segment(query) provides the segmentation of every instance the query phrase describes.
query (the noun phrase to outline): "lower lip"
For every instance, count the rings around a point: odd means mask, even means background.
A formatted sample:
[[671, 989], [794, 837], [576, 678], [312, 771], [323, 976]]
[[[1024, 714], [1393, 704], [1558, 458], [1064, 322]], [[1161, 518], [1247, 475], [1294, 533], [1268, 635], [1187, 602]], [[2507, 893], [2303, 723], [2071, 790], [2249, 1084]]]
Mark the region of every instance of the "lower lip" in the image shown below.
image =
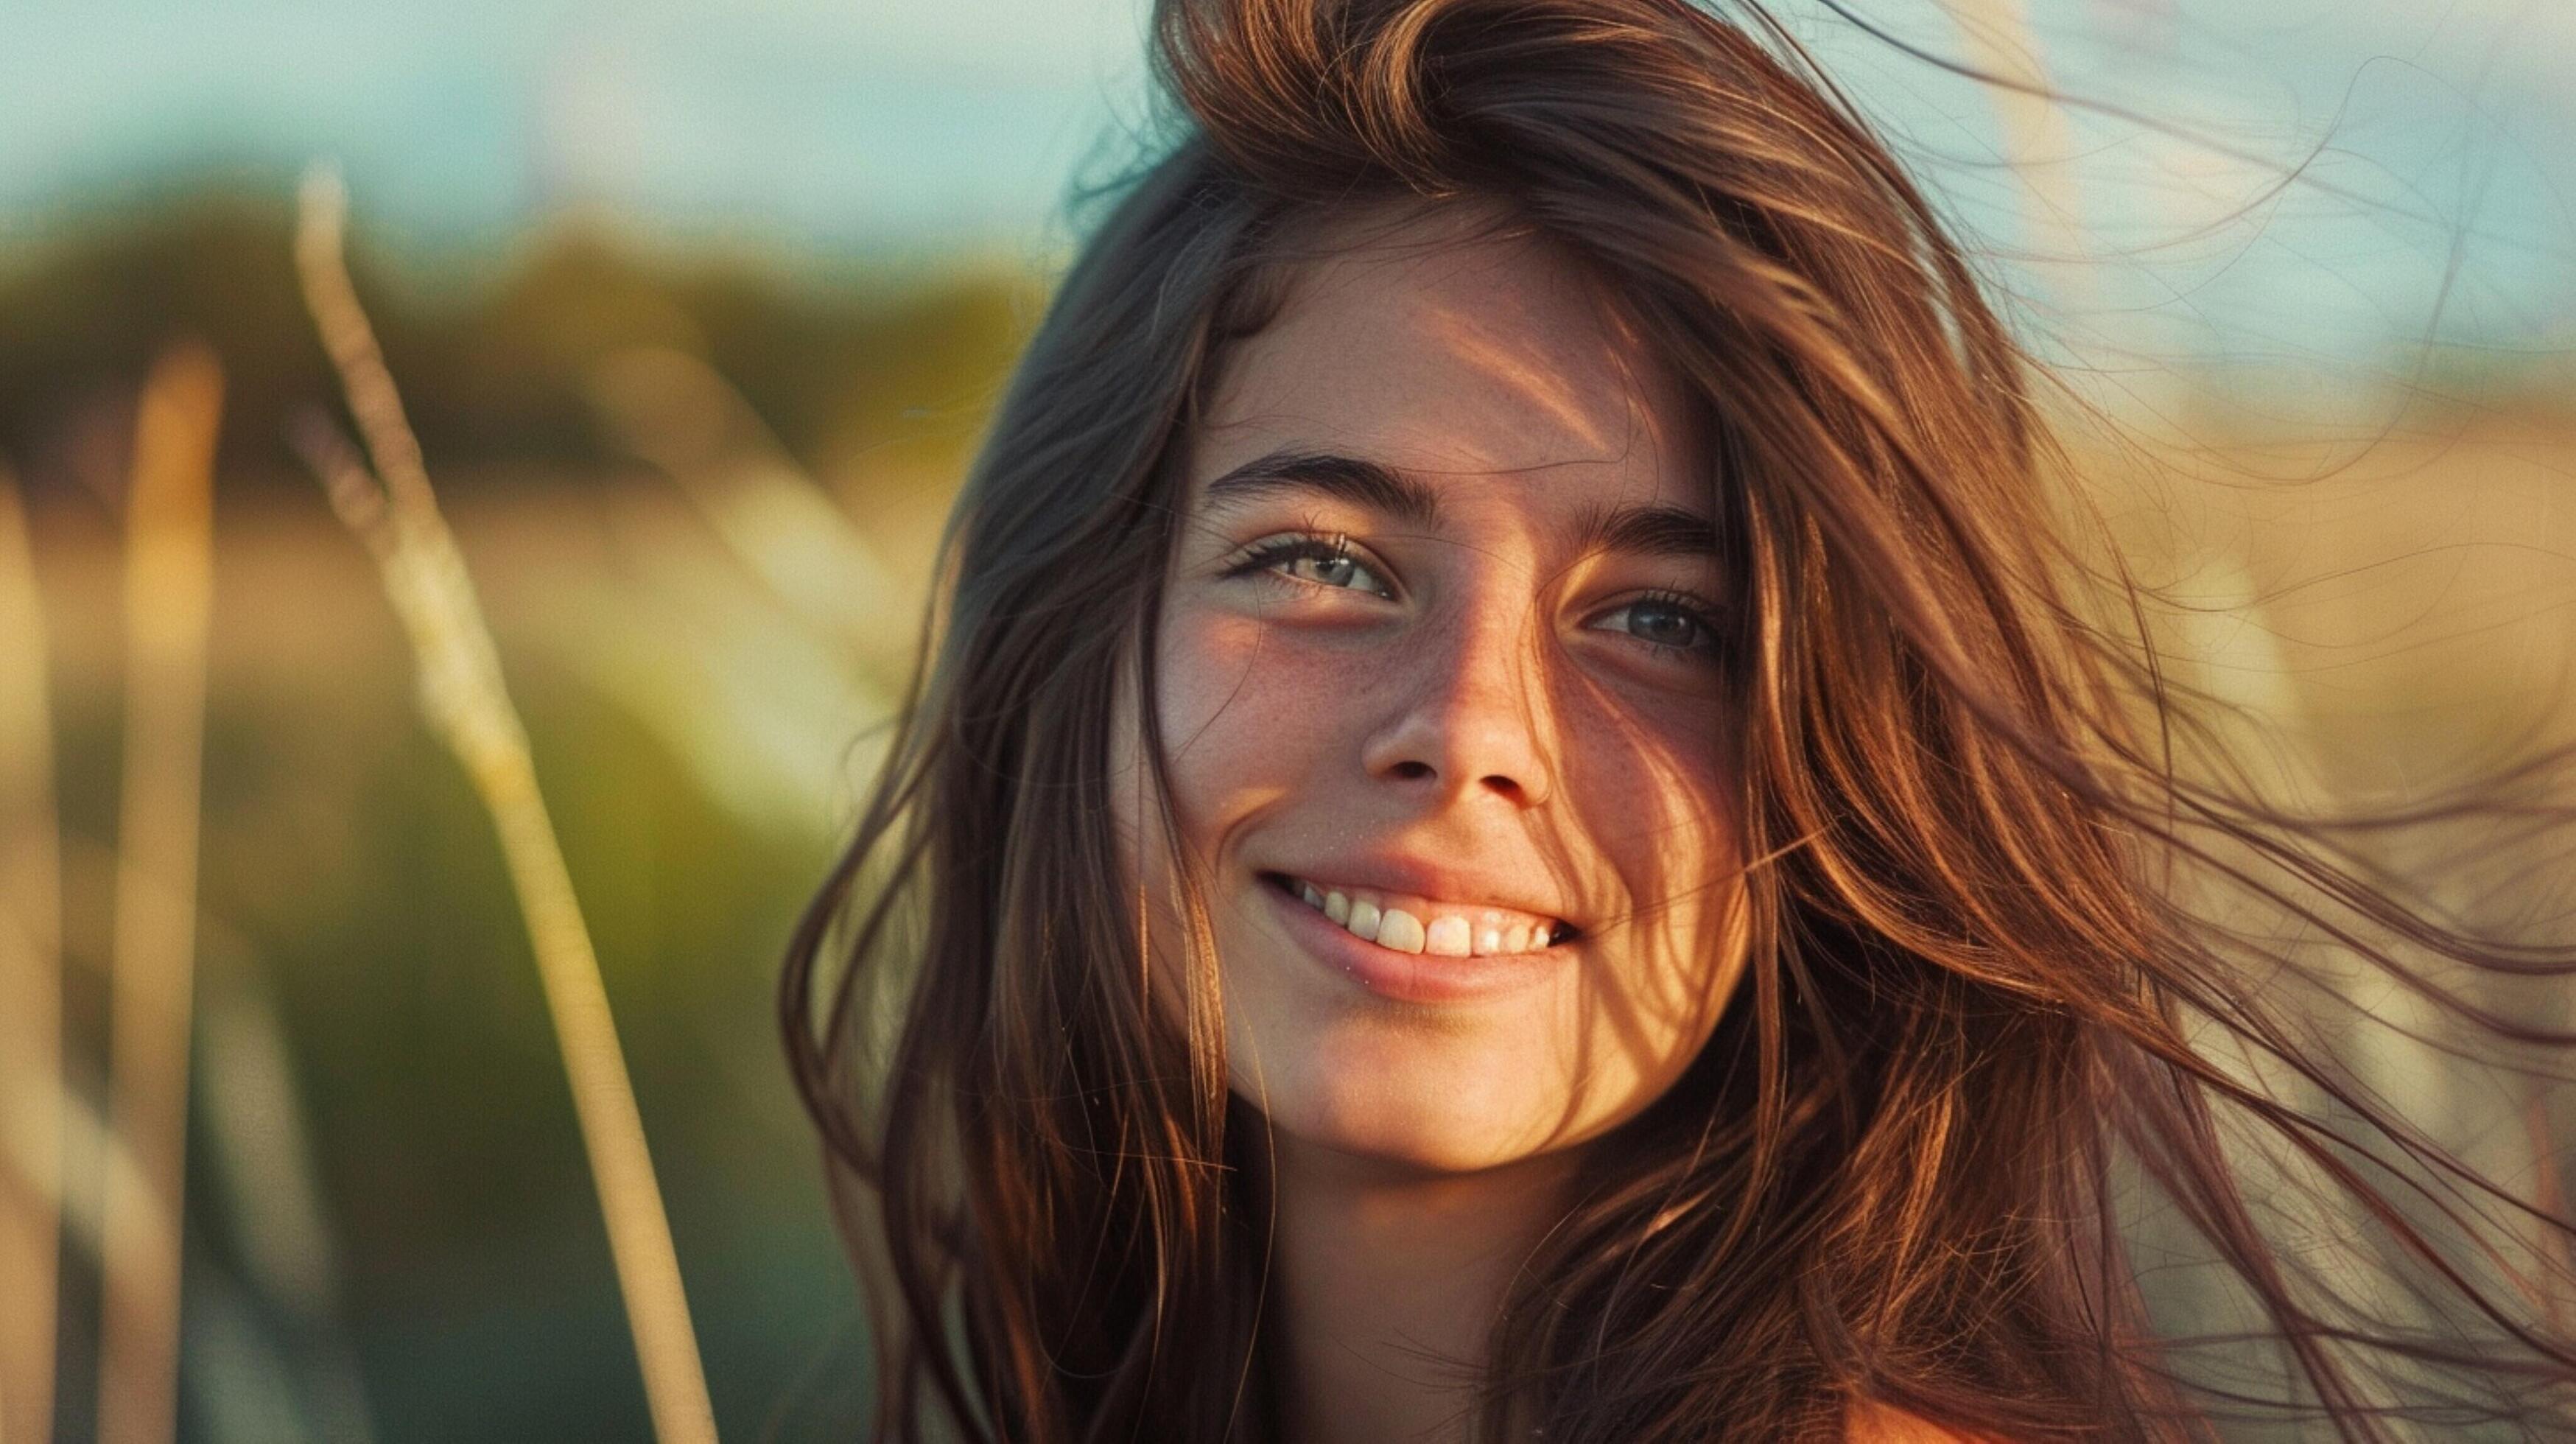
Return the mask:
[[1258, 888], [1283, 915], [1286, 925], [1311, 952], [1363, 987], [1388, 999], [1419, 1003], [1451, 1002], [1487, 998], [1546, 982], [1573, 964], [1568, 943], [1530, 952], [1480, 957], [1406, 953], [1360, 938], [1302, 901], [1265, 882]]

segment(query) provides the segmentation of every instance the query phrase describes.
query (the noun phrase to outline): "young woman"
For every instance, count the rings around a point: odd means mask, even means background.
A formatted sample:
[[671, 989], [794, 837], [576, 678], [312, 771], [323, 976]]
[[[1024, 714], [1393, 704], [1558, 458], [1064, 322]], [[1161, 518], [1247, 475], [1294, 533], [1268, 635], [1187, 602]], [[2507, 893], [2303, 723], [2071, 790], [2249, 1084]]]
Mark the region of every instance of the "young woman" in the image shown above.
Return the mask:
[[[2469, 965], [2546, 969], [2564, 957], [2481, 948], [2394, 907], [2308, 834], [2189, 783], [2172, 759], [2190, 720], [2139, 642], [2088, 618], [2025, 367], [1913, 186], [1757, 10], [1738, 25], [1681, 0], [1165, 0], [1157, 30], [1182, 133], [1092, 235], [1024, 362], [957, 510], [929, 654], [877, 794], [794, 946], [783, 988], [790, 1047], [876, 1304], [884, 1432], [997, 1440], [2192, 1438], [2240, 1415], [2371, 1438], [2422, 1420], [2562, 1425], [2576, 1357], [2545, 1306], [2563, 1227], [2463, 1172], [2389, 1202], [2440, 1159], [2296, 1040], [2243, 938], [2193, 920], [2173, 873], [2195, 859], [2341, 935], [2406, 979], [2389, 937]], [[2276, 1381], [2160, 1342], [2129, 1246], [2145, 1199], [2201, 1239], [2285, 1367]], [[2296, 1179], [2381, 1239], [2449, 1333], [2374, 1315], [2345, 1275], [2266, 1235], [2256, 1194]], [[2483, 1208], [2541, 1244], [2492, 1268], [2444, 1263]], [[2332, 1107], [2332, 1131], [2263, 1080], [2296, 1075]]]

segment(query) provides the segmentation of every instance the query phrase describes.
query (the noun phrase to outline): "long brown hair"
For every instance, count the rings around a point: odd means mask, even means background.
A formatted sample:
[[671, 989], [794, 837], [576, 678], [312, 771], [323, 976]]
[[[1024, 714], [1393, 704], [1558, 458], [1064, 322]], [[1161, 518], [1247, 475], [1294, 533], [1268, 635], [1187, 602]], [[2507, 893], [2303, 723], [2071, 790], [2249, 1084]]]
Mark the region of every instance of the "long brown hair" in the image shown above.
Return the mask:
[[[2464, 1016], [2476, 1009], [2408, 958], [2525, 976], [2568, 971], [2566, 953], [2483, 942], [2396, 902], [2321, 822], [2284, 815], [2209, 781], [2218, 735], [2158, 663], [2134, 584], [2082, 532], [2024, 362], [1921, 194], [1783, 31], [1752, 6], [1731, 24], [1683, 0], [1162, 0], [1156, 30], [1175, 136], [1090, 235], [1011, 386], [954, 514], [922, 666], [854, 840], [794, 938], [781, 990], [788, 1044], [876, 1310], [881, 1430], [1029, 1441], [1267, 1439], [1276, 1427], [1260, 1343], [1268, 1217], [1238, 1179], [1263, 1135], [1227, 1093], [1214, 958], [1190, 939], [1186, 1017], [1151, 1006], [1135, 890], [1110, 829], [1111, 720], [1122, 675], [1152, 695], [1155, 621], [1181, 495], [1176, 453], [1227, 343], [1262, 326], [1327, 219], [1376, 200], [1485, 207], [1578, 258], [1704, 409], [1718, 443], [1710, 488], [1744, 588], [1733, 748], [1753, 932], [1742, 990], [1684, 1081], [1602, 1145], [1583, 1194], [1524, 1269], [1493, 1337], [1484, 1431], [1565, 1441], [1834, 1437], [1857, 1400], [2004, 1439], [2201, 1437], [2234, 1416], [2376, 1438], [2423, 1420], [2567, 1424], [2576, 1351], [2549, 1317], [2567, 1227], [2441, 1154], [2299, 1031], [2301, 959], [2194, 906], [2215, 888], [2263, 901]], [[2131, 1247], [2142, 1213], [2200, 1241], [2279, 1370], [2189, 1348], [2151, 1314]], [[2377, 1312], [2343, 1269], [2267, 1236], [2275, 1184], [2342, 1210], [2437, 1329]]]

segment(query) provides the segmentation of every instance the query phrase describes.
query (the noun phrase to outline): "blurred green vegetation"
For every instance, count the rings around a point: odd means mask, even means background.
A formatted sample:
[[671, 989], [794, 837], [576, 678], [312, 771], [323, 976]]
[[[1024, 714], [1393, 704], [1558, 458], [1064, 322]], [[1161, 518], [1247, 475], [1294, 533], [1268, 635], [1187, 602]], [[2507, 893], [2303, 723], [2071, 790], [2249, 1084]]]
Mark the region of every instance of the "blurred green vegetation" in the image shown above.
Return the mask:
[[[368, 246], [362, 197], [351, 263], [417, 427], [444, 464], [466, 476], [483, 463], [505, 461], [575, 477], [595, 472], [600, 446], [580, 388], [585, 367], [631, 347], [672, 347], [700, 357], [729, 379], [793, 452], [824, 473], [950, 471], [965, 455], [1000, 377], [1034, 322], [1045, 290], [1032, 275], [986, 267], [886, 281], [855, 260], [843, 272], [787, 278], [756, 254], [661, 257], [573, 221], [522, 242], [514, 253], [476, 274], [425, 274], [391, 264]], [[0, 262], [0, 453], [41, 474], [60, 447], [62, 419], [129, 388], [155, 350], [175, 334], [198, 334], [218, 346], [228, 371], [230, 410], [224, 443], [225, 483], [306, 485], [276, 440], [285, 407], [337, 394], [296, 290], [291, 254], [291, 197], [209, 190], [75, 230]]]
[[[216, 1299], [247, 1300], [296, 1399], [313, 1402], [316, 1331], [339, 1337], [381, 1440], [643, 1438], [649, 1430], [560, 1061], [489, 822], [450, 757], [413, 722], [405, 660], [388, 645], [378, 667], [334, 673], [329, 701], [222, 686], [209, 712], [200, 1009], [245, 992], [275, 1012], [287, 1046], [328, 1235], [299, 1243], [332, 1259], [339, 1290], [327, 1317], [307, 1319], [269, 1298], [245, 1240], [285, 1179], [227, 1179], [211, 1162], [227, 1131], [278, 1123], [214, 1115], [215, 1071], [239, 1065], [201, 1032], [192, 1138], [185, 1391], [191, 1438], [329, 1437], [310, 1407], [282, 1434], [273, 1415], [225, 1432], [218, 1397], [245, 1389], [242, 1363], [203, 1348]], [[558, 829], [592, 925], [673, 1221], [720, 1421], [729, 1437], [760, 1437], [769, 1421], [810, 1411], [854, 1419], [855, 1299], [821, 1204], [817, 1151], [780, 1067], [768, 996], [787, 930], [829, 857], [812, 828], [756, 825], [717, 806], [686, 762], [582, 684], [521, 667], [517, 682]], [[117, 714], [96, 697], [60, 713], [63, 826], [74, 841], [72, 1047], [94, 1091], [104, 1049], [105, 846], [115, 837]], [[77, 1304], [87, 1270], [74, 1250], [64, 1345], [64, 1437], [83, 1437], [96, 1304]]]
[[[416, 720], [410, 658], [366, 559], [280, 441], [289, 410], [338, 397], [294, 282], [288, 199], [205, 193], [51, 241], [0, 266], [0, 456], [27, 489], [48, 627], [66, 905], [68, 1087], [92, 1109], [102, 1097], [121, 727], [121, 495], [135, 388], [156, 351], [179, 334], [211, 342], [229, 376], [219, 475], [183, 1337], [182, 1432], [185, 1439], [578, 1440], [647, 1437], [643, 1394], [555, 1041], [489, 821], [455, 763]], [[908, 279], [787, 280], [754, 256], [670, 259], [575, 227], [533, 240], [482, 276], [425, 277], [369, 259], [361, 215], [356, 276], [487, 604], [601, 962], [665, 1195], [720, 1425], [727, 1438], [852, 1437], [865, 1422], [865, 1359], [854, 1288], [823, 1199], [819, 1150], [782, 1067], [771, 994], [787, 934], [825, 871], [916, 618], [929, 538], [994, 396], [1045, 295], [1042, 277], [990, 267]], [[599, 403], [602, 368], [626, 357], [675, 354], [699, 360], [748, 421], [687, 478], [645, 462]], [[77, 1219], [97, 1198], [100, 1158], [71, 1158], [57, 1413], [60, 1437], [87, 1438], [96, 1389], [97, 1258]], [[758, 546], [799, 544], [760, 509], [783, 486], [810, 493], [846, 556], [885, 575], [844, 578], [873, 611], [820, 619]], [[289, 1087], [263, 1103], [258, 1080], [273, 1063]], [[771, 488], [736, 495], [746, 464]]]

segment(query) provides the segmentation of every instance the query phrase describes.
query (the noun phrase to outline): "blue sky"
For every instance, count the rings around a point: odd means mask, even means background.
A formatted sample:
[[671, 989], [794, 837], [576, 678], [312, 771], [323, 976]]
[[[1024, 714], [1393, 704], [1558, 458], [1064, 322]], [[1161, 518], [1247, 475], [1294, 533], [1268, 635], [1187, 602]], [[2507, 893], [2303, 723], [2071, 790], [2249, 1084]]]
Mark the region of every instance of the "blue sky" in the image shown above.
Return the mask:
[[582, 208], [678, 238], [728, 234], [829, 251], [1028, 242], [1088, 144], [1142, 93], [1135, 18], [1128, 5], [1066, 0], [924, 4], [911, 1], [602, 4], [595, 0], [401, 0], [329, 5], [305, 0], [0, 0], [0, 225], [25, 232], [207, 170], [291, 175], [312, 155], [339, 156], [362, 208], [425, 248], [485, 246], [563, 209]]
[[[1143, 112], [1140, 6], [1129, 0], [382, 0], [371, 5], [288, 0], [0, 0], [0, 249], [210, 175], [281, 187], [313, 155], [339, 158], [362, 219], [430, 269], [505, 253], [514, 240], [569, 216], [610, 224], [663, 247], [753, 246], [788, 263], [938, 265], [961, 256], [1046, 260], [1067, 242], [1061, 200], [1074, 177], [1116, 167]], [[2561, 344], [2576, 327], [2576, 95], [2576, 4], [2538, 0], [2027, 0], [2031, 30], [2055, 82], [2213, 136], [2214, 148], [2080, 112], [2066, 118], [2042, 167], [2044, 197], [1993, 163], [2008, 148], [1989, 97], [1863, 37], [1816, 0], [1774, 0], [2020, 288], [2087, 327], [2163, 327], [2156, 345], [2261, 347], [2272, 310], [2309, 346], [2434, 329], [2500, 345]], [[1959, 54], [1962, 31], [1937, 0], [1843, 0], [1850, 8], [1933, 50]], [[2270, 185], [2266, 166], [2320, 147], [2307, 186], [2229, 220]], [[2031, 264], [2013, 253], [2033, 247], [2085, 257]]]

